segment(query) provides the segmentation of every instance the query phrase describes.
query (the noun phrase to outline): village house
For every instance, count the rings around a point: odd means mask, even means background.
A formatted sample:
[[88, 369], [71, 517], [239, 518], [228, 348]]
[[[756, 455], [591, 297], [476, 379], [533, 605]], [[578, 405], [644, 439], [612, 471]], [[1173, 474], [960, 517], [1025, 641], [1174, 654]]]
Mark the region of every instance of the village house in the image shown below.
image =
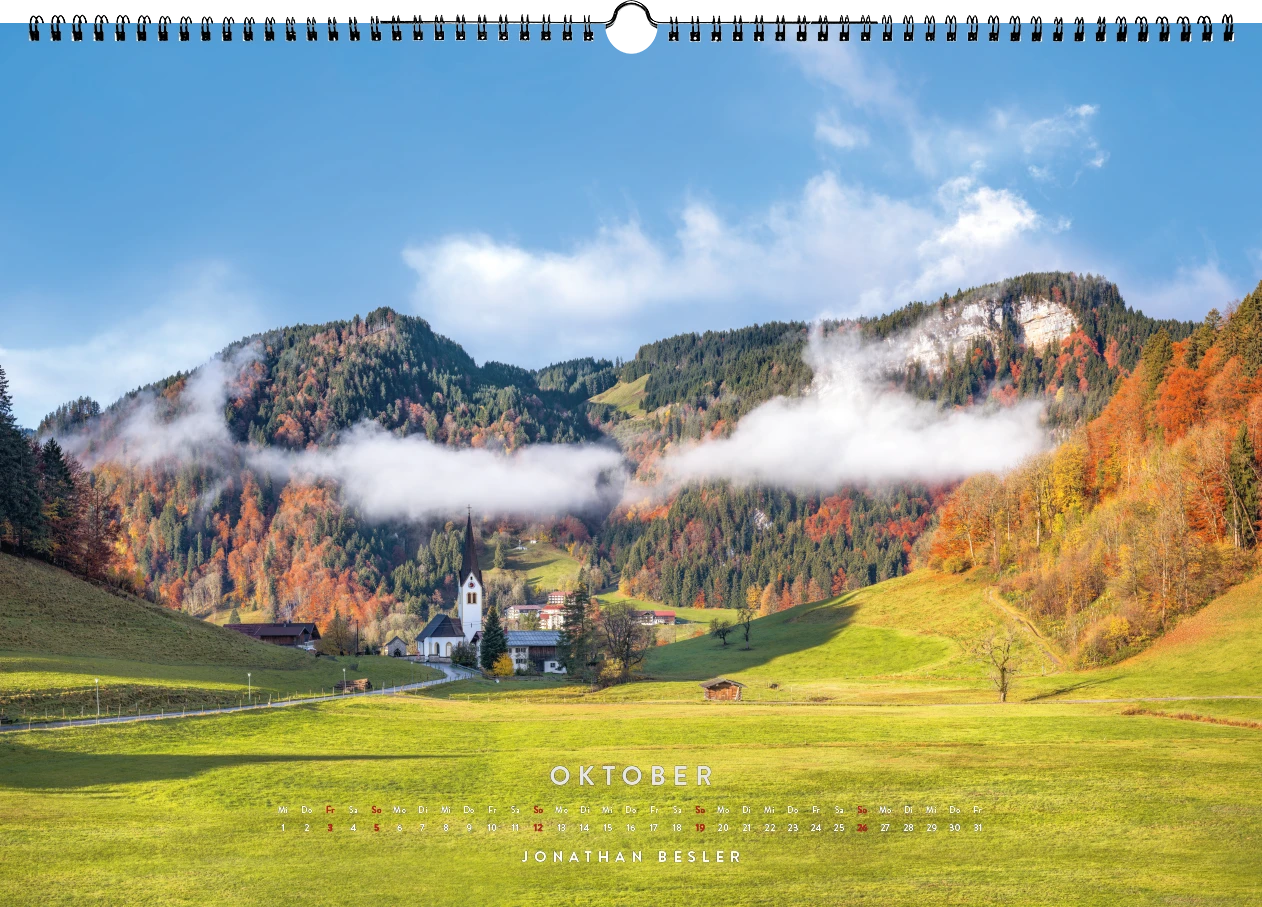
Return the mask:
[[383, 654], [392, 657], [406, 657], [407, 653], [407, 645], [405, 641], [396, 635], [389, 640], [383, 647]]
[[229, 623], [224, 625], [226, 629], [233, 630], [263, 642], [275, 645], [294, 647], [307, 645], [321, 638], [319, 631], [314, 623], [306, 622], [287, 622], [280, 623]]
[[641, 621], [645, 626], [668, 625], [672, 625], [676, 623], [676, 613], [672, 610], [643, 610], [638, 612]]
[[566, 673], [566, 669], [561, 665], [557, 652], [559, 632], [546, 630], [534, 631], [515, 631], [511, 630], [506, 633], [507, 649], [516, 670], [540, 673]]
[[482, 610], [484, 587], [477, 554], [470, 513], [467, 518], [456, 605], [456, 618], [446, 614], [435, 615], [416, 638], [417, 652], [419, 660], [429, 662], [450, 662], [454, 648], [462, 643], [469, 646], [476, 658], [482, 636]]
[[545, 607], [539, 612], [540, 622], [540, 628], [546, 630], [559, 630], [563, 628], [564, 624], [564, 608], [550, 605]]
[[505, 615], [508, 620], [518, 620], [529, 614], [539, 614], [543, 606], [528, 604], [510, 605], [506, 610]]

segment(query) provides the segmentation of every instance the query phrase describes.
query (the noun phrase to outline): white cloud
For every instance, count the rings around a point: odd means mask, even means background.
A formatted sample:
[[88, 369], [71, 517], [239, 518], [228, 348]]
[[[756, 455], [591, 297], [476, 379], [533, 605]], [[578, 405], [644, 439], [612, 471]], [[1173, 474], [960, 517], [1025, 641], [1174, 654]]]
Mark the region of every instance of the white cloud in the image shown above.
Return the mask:
[[224, 417], [225, 403], [242, 379], [243, 373], [258, 357], [258, 348], [251, 346], [240, 350], [227, 362], [218, 356], [194, 370], [187, 378], [176, 401], [148, 392], [126, 402], [117, 417], [107, 419], [109, 425], [94, 426], [87, 434], [73, 435], [65, 440], [73, 452], [92, 445], [85, 457], [90, 464], [110, 460], [145, 466], [167, 461], [192, 462], [218, 461], [231, 455], [236, 447]]
[[486, 515], [541, 517], [606, 511], [620, 498], [628, 475], [620, 452], [608, 445], [532, 445], [510, 455], [486, 449], [454, 449], [435, 444], [422, 437], [399, 438], [374, 423], [364, 423], [343, 434], [335, 445], [317, 450], [296, 451], [243, 444], [232, 438], [224, 416], [226, 402], [238, 392], [258, 354], [254, 348], [245, 348], [227, 362], [217, 357], [192, 372], [176, 399], [144, 395], [128, 403], [125, 411], [103, 419], [87, 430], [62, 439], [68, 448], [92, 464], [113, 462], [161, 468], [195, 462], [212, 471], [231, 472], [246, 465], [285, 481], [335, 481], [345, 498], [369, 518], [415, 520], [456, 514], [469, 505]]
[[[936, 111], [922, 109], [913, 92], [904, 87], [895, 71], [850, 45], [811, 43], [786, 47], [807, 78], [839, 90], [841, 99], [865, 115], [892, 123], [906, 135], [908, 156], [919, 173], [936, 179], [945, 174], [979, 171], [996, 163], [1018, 161], [1028, 164], [1029, 175], [1042, 182], [1052, 182], [1057, 167], [1103, 167], [1110, 155], [1100, 147], [1090, 128], [1099, 110], [1095, 104], [1077, 104], [1051, 115], [1035, 117], [1025, 110], [993, 109], [981, 122], [947, 121]], [[816, 139], [830, 142], [830, 124], [841, 120], [832, 109], [816, 118]], [[838, 136], [844, 140], [848, 134], [868, 134], [862, 123], [849, 122]]]
[[1240, 299], [1244, 294], [1239, 286], [1221, 270], [1216, 259], [1211, 258], [1203, 263], [1179, 266], [1171, 278], [1163, 281], [1139, 280], [1119, 280], [1119, 287], [1128, 304], [1139, 309], [1149, 317], [1200, 320], [1211, 307], [1223, 311], [1230, 302]]
[[872, 56], [849, 45], [809, 42], [805, 44], [784, 45], [807, 76], [840, 89], [848, 102], [858, 108], [878, 111], [901, 118], [915, 116], [915, 106], [901, 85], [895, 71], [872, 60]]
[[822, 113], [816, 118], [815, 135], [816, 139], [838, 149], [849, 150], [867, 145], [869, 141], [868, 133], [861, 127], [849, 124], [842, 124], [835, 110], [827, 113]]
[[997, 190], [984, 186], [976, 187], [970, 178], [961, 178], [946, 184], [940, 194], [958, 210], [955, 222], [941, 232], [934, 242], [945, 247], [969, 248], [974, 247], [989, 248], [1000, 247], [1038, 225], [1039, 217], [1023, 198], [1007, 190]]
[[[534, 250], [481, 235], [449, 237], [404, 251], [404, 260], [418, 275], [414, 306], [440, 330], [460, 339], [476, 356], [536, 365], [577, 354], [608, 353], [679, 330], [733, 326], [759, 320], [873, 313], [917, 299], [1029, 270], [1064, 266], [1063, 256], [1047, 244], [1045, 224], [1028, 202], [1012, 191], [980, 185], [969, 177], [949, 181], [932, 199], [901, 200], [844, 183], [831, 171], [810, 179], [797, 199], [773, 206], [744, 222], [728, 222], [709, 206], [694, 202], [685, 207], [673, 238], [654, 239], [635, 221], [605, 226], [567, 251]], [[668, 329], [657, 319], [670, 318]]]
[[824, 340], [814, 336], [806, 354], [816, 376], [811, 392], [801, 398], [777, 398], [746, 414], [729, 438], [704, 441], [666, 457], [658, 465], [662, 476], [677, 483], [718, 479], [826, 491], [845, 484], [911, 480], [943, 481], [979, 472], [1004, 470], [1045, 447], [1048, 439], [1040, 425], [1041, 405], [1030, 401], [1010, 408], [945, 410], [880, 383], [879, 375], [891, 361], [905, 361], [904, 343], [885, 348], [864, 348], [848, 335]]
[[1068, 147], [1076, 147], [1087, 144], [1094, 148], [1094, 139], [1090, 136], [1089, 126], [1099, 109], [1094, 105], [1084, 104], [1066, 109], [1062, 113], [1023, 123], [1019, 118], [1010, 118], [1023, 150], [1027, 155], [1043, 154]]
[[195, 367], [228, 344], [257, 328], [260, 318], [252, 296], [234, 285], [228, 270], [220, 265], [207, 265], [197, 269], [132, 317], [109, 321], [112, 326], [85, 339], [56, 345], [39, 345], [48, 335], [30, 337], [26, 346], [0, 345], [0, 360], [10, 380], [15, 412], [20, 423], [32, 428], [48, 413], [68, 400], [87, 394], [105, 406], [126, 392], [170, 374]]
[[336, 481], [345, 497], [370, 519], [418, 520], [455, 514], [470, 505], [481, 514], [538, 517], [608, 510], [621, 496], [627, 475], [620, 452], [604, 445], [530, 445], [510, 455], [483, 449], [454, 449], [436, 445], [421, 437], [399, 438], [370, 423], [355, 428], [333, 448], [293, 453], [272, 448], [251, 452], [250, 464], [283, 478], [302, 480], [319, 479]]

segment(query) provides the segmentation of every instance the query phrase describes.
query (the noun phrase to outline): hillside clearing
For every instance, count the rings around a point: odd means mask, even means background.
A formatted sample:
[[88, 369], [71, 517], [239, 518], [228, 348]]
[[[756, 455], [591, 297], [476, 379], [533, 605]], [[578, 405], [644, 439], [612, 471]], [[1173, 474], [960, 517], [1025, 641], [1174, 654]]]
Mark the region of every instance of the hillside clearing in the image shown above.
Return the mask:
[[591, 402], [612, 406], [621, 411], [635, 417], [644, 415], [640, 402], [645, 398], [645, 387], [650, 376], [646, 374], [631, 382], [618, 381], [613, 387], [591, 398]]

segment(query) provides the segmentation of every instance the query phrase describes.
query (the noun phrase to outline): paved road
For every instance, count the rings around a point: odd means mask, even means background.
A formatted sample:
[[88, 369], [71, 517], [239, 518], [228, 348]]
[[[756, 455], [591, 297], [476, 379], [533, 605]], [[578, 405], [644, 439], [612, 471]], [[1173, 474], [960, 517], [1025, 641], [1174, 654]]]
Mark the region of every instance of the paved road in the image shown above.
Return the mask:
[[478, 676], [476, 672], [459, 666], [440, 664], [427, 665], [443, 672], [443, 677], [426, 681], [358, 693], [341, 694], [285, 700], [241, 706], [166, 712], [150, 714], [94, 718], [0, 726], [0, 731], [8, 731], [80, 727], [209, 715], [293, 706], [318, 702], [397, 693], [403, 691], [420, 689]]
[[[280, 701], [243, 706], [131, 716], [93, 718], [25, 725], [17, 724], [0, 727], [0, 732], [80, 727], [219, 714], [290, 706], [358, 697], [390, 694], [404, 691], [420, 689], [479, 676], [477, 672], [455, 665], [435, 664], [430, 666], [443, 672], [443, 678], [360, 693], [342, 694]], [[1262, 700], [1262, 695], [1242, 695], [1218, 695], [1073, 699], [1043, 698], [1032, 700], [1012, 700], [1011, 705], [1074, 704], [1110, 704], [1138, 702], [1162, 702], [1224, 700]], [[948, 703], [897, 703], [833, 702], [825, 703], [769, 700], [764, 702], [750, 701], [750, 705], [812, 705], [889, 707], [898, 706], [978, 707], [997, 705], [997, 701]], [[678, 700], [689, 704], [692, 700]]]

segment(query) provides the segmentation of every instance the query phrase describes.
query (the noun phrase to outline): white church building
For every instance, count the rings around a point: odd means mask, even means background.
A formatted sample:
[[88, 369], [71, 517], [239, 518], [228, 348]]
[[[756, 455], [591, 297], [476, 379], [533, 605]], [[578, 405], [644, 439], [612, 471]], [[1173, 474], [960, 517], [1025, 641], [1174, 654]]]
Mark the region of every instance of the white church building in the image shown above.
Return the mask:
[[[463, 643], [471, 647], [476, 661], [480, 654], [484, 593], [483, 580], [479, 564], [470, 513], [467, 520], [456, 605], [456, 618], [443, 613], [433, 617], [416, 638], [417, 660], [425, 662], [450, 663], [455, 647]], [[507, 649], [515, 668], [526, 671], [565, 674], [566, 669], [558, 657], [559, 632], [555, 630], [529, 631], [508, 630], [506, 634]]]
[[432, 618], [416, 639], [418, 660], [428, 662], [450, 662], [453, 651], [458, 644], [466, 643], [477, 657], [482, 635], [482, 618], [485, 596], [470, 513], [467, 521], [459, 579], [456, 618], [442, 613]]

